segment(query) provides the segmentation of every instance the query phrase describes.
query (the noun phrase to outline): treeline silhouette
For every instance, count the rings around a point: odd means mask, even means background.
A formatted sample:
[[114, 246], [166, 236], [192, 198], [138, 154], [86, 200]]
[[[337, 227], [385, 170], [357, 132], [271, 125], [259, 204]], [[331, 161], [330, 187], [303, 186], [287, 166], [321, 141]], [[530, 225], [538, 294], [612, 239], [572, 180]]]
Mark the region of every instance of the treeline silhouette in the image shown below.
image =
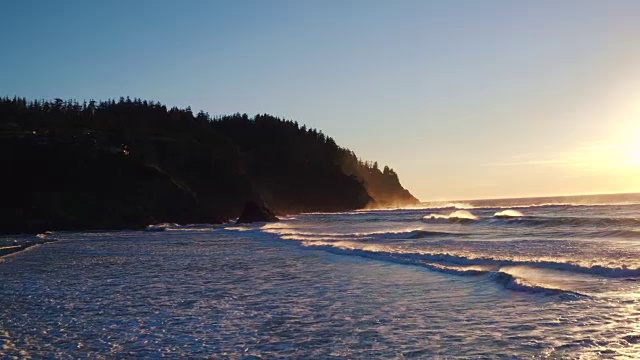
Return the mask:
[[264, 114], [252, 117], [242, 114], [214, 117], [203, 111], [194, 114], [191, 109], [168, 108], [158, 102], [126, 98], [117, 100], [79, 102], [59, 99], [45, 101], [6, 97], [0, 99], [0, 159], [4, 174], [2, 194], [4, 204], [0, 216], [0, 232], [12, 232], [73, 229], [135, 228], [158, 222], [213, 223], [237, 217], [246, 199], [258, 199], [279, 214], [313, 211], [340, 211], [368, 207], [416, 204], [417, 200], [401, 186], [396, 173], [386, 165], [381, 171], [377, 163], [363, 162], [351, 151], [337, 145], [334, 140], [317, 130], [301, 126], [296, 122]]

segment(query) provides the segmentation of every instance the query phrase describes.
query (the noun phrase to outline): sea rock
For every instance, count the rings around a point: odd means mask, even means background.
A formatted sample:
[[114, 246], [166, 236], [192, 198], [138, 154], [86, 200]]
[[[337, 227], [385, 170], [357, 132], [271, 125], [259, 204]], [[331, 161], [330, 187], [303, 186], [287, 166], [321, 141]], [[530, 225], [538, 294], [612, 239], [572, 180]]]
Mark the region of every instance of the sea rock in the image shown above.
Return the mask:
[[238, 224], [244, 223], [261, 222], [274, 222], [279, 220], [273, 212], [266, 207], [263, 203], [259, 204], [254, 201], [247, 201], [241, 214], [237, 221]]

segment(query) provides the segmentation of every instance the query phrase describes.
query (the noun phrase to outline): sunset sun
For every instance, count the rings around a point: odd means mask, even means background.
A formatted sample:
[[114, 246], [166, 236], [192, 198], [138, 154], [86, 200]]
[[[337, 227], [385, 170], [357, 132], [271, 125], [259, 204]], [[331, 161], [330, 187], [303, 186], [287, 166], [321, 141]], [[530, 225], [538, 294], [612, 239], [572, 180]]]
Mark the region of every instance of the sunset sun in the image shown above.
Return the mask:
[[640, 125], [635, 125], [635, 124], [630, 127], [626, 128], [622, 137], [621, 145], [622, 155], [622, 166], [628, 168], [635, 168], [640, 166]]
[[632, 165], [636, 166], [640, 165], [640, 143], [629, 146], [631, 147], [628, 156], [629, 160]]

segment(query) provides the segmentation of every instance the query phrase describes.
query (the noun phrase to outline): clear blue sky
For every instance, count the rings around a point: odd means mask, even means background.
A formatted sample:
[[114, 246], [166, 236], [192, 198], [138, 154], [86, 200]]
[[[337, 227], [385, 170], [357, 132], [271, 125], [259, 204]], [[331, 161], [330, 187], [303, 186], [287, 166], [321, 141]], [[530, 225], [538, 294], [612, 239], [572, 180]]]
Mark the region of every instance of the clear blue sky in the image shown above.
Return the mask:
[[403, 184], [421, 199], [457, 199], [634, 191], [640, 190], [640, 1], [539, 0], [535, 1], [207, 1], [163, 1], [20, 0], [3, 2], [0, 14], [0, 95], [16, 95], [34, 98], [106, 99], [124, 96], [139, 97], [217, 114], [238, 112], [275, 114], [318, 128], [365, 159], [377, 160], [398, 170]]

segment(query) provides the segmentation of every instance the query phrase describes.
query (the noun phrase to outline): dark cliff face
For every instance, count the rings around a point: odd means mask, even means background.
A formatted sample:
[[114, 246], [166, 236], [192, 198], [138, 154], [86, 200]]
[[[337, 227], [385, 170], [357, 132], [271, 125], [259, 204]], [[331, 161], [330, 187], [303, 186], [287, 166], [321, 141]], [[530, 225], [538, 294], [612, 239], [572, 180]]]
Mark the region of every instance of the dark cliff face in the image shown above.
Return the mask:
[[394, 208], [415, 205], [419, 204], [419, 200], [412, 195], [409, 191], [403, 188], [396, 173], [391, 169], [386, 166], [383, 172], [366, 169], [361, 169], [361, 176], [364, 180], [366, 189], [374, 200], [368, 207], [384, 208], [387, 207]]
[[5, 200], [0, 217], [0, 232], [36, 231], [62, 229], [98, 229], [141, 228], [151, 223], [167, 222], [190, 223], [216, 223], [239, 216], [247, 199], [257, 194], [278, 214], [317, 211], [343, 211], [371, 206], [410, 205], [417, 201], [401, 185], [392, 169], [379, 170], [376, 163], [363, 162], [352, 152], [339, 146], [329, 137], [316, 130], [268, 115], [249, 116], [237, 114], [213, 119], [206, 113], [193, 114], [190, 109], [169, 109], [158, 103], [126, 99], [96, 103], [92, 101], [81, 105], [72, 101], [33, 102], [6, 98], [0, 100], [0, 162], [7, 175], [0, 193]]
[[342, 149], [335, 144], [333, 140], [314, 130], [307, 130], [290, 121], [284, 121], [268, 115], [259, 115], [251, 119], [241, 114], [225, 117], [213, 122], [214, 128], [228, 137], [237, 147], [242, 154], [246, 174], [255, 190], [276, 212], [281, 214], [316, 211], [341, 211], [365, 207], [372, 201], [362, 179], [345, 173], [341, 166]]
[[214, 216], [207, 217], [193, 193], [172, 181], [170, 177], [155, 168], [145, 166], [122, 155], [100, 150], [90, 146], [55, 143], [34, 143], [33, 139], [3, 139], [0, 145], [0, 166], [8, 172], [0, 192], [3, 202], [0, 218], [0, 231], [5, 232], [38, 232], [48, 230], [144, 228], [147, 224], [167, 221], [184, 222], [195, 222], [199, 219], [214, 222], [223, 220]]

